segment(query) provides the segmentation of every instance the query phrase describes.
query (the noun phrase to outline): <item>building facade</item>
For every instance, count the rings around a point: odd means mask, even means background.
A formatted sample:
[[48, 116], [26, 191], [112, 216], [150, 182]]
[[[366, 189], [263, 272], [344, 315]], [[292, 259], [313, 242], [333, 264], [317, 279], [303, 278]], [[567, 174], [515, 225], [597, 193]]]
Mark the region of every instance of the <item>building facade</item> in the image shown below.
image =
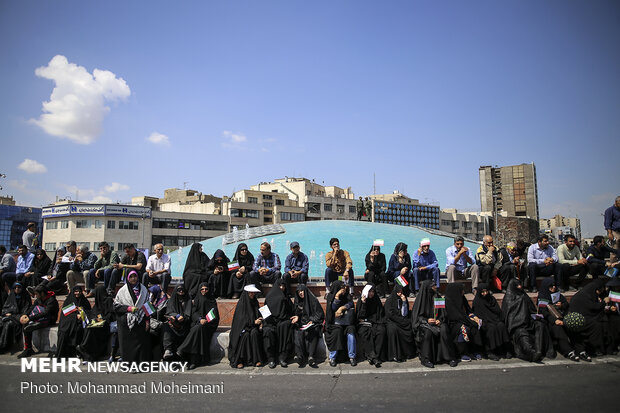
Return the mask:
[[440, 229], [440, 210], [439, 206], [427, 204], [422, 204], [416, 199], [412, 199], [396, 191], [392, 194], [376, 195], [369, 196], [372, 207], [371, 218], [372, 216], [372, 222], [394, 224], [404, 226], [417, 226], [425, 228]]
[[490, 213], [472, 212], [460, 212], [455, 209], [442, 209], [440, 213], [440, 222], [439, 229], [442, 231], [459, 235], [472, 240], [481, 241], [485, 235], [491, 235], [491, 231], [493, 227], [493, 219]]
[[251, 227], [266, 225], [304, 221], [305, 219], [304, 208], [299, 206], [296, 201], [291, 200], [287, 194], [273, 191], [247, 189], [235, 192], [230, 198], [226, 197], [222, 198], [222, 215], [227, 216], [229, 220], [229, 228], [231, 231], [234, 226], [243, 227], [247, 224]]
[[37, 225], [37, 232], [40, 244], [42, 241], [42, 209], [40, 208], [25, 206], [18, 206], [12, 197], [0, 197], [0, 245], [4, 245], [9, 250], [15, 250], [18, 246], [22, 244], [22, 236], [29, 222], [35, 222]]
[[479, 172], [481, 211], [495, 213], [506, 212], [508, 216], [527, 217], [537, 220], [539, 219], [539, 212], [536, 169], [534, 163], [501, 167], [481, 166]]
[[579, 240], [581, 239], [581, 230], [580, 219], [578, 218], [565, 217], [560, 215], [556, 215], [552, 218], [548, 219], [539, 219], [540, 230], [551, 233], [561, 242], [562, 242], [564, 235], [570, 234], [574, 236]]

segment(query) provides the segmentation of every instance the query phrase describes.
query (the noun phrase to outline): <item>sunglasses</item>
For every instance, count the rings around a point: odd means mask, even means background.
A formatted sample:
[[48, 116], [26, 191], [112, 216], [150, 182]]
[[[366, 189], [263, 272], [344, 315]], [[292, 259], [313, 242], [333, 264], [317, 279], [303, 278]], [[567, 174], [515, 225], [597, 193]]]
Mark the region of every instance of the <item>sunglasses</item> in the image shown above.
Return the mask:
[[248, 249], [247, 248], [244, 248], [240, 249], [240, 251], [248, 251]]

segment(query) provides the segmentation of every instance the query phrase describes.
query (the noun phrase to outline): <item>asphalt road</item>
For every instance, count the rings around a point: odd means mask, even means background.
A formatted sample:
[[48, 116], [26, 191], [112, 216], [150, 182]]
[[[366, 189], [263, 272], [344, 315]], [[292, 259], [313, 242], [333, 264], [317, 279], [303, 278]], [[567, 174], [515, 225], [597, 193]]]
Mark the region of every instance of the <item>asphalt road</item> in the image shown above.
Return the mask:
[[[620, 357], [598, 358], [592, 363], [572, 363], [561, 358], [539, 365], [511, 360], [498, 362], [482, 361], [463, 364], [453, 370], [444, 365], [429, 371], [413, 361], [401, 364], [384, 364], [384, 368], [376, 369], [363, 362], [356, 369], [349, 366], [331, 368], [323, 364], [317, 369], [290, 367], [286, 369], [246, 369], [238, 371], [220, 365], [183, 373], [106, 374], [102, 373], [22, 373], [16, 359], [3, 356], [0, 360], [0, 412], [59, 411], [156, 412], [169, 410], [179, 412], [241, 410], [281, 412], [285, 410], [300, 411], [358, 411], [362, 409], [400, 409], [448, 412], [496, 410], [501, 413], [515, 411], [593, 411], [613, 408], [618, 402], [618, 381], [620, 377]], [[75, 387], [75, 382], [99, 384], [146, 384], [146, 394], [68, 394], [69, 385]], [[164, 383], [220, 385], [223, 390], [221, 394], [157, 394], [158, 382]], [[63, 391], [55, 394], [34, 394], [30, 382], [42, 390], [50, 383]]]

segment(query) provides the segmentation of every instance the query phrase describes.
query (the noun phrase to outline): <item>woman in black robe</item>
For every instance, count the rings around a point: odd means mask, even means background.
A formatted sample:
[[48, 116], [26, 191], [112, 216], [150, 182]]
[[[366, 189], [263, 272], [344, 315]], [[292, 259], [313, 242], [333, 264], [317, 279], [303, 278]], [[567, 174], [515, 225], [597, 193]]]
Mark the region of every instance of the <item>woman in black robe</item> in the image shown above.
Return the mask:
[[474, 298], [473, 303], [473, 312], [482, 322], [480, 330], [486, 353], [489, 359], [495, 361], [499, 361], [499, 355], [506, 355], [509, 353], [510, 337], [503, 320], [503, 315], [500, 307], [495, 298], [492, 294], [487, 283], [480, 283], [477, 290], [478, 292]]
[[331, 285], [330, 292], [327, 296], [326, 311], [325, 336], [325, 340], [329, 354], [329, 360], [330, 366], [335, 367], [337, 363], [338, 352], [347, 349], [350, 363], [353, 367], [357, 364], [356, 357], [356, 317], [353, 299], [349, 293], [347, 285], [336, 279]]
[[238, 299], [243, 290], [243, 288], [246, 284], [254, 263], [254, 257], [248, 248], [247, 244], [243, 243], [240, 243], [237, 248], [233, 260], [239, 264], [239, 269], [233, 271], [230, 277], [228, 292], [228, 296], [234, 299]]
[[293, 304], [289, 298], [285, 295], [286, 285], [282, 279], [277, 279], [273, 286], [266, 297], [265, 302], [272, 314], [263, 321], [263, 344], [268, 360], [270, 368], [276, 368], [276, 358], [282, 367], [287, 367], [287, 359], [291, 351], [292, 339], [293, 333], [291, 320], [294, 314], [293, 309]]
[[2, 308], [0, 316], [0, 353], [9, 350], [14, 343], [21, 337], [22, 327], [20, 320], [21, 315], [26, 313], [32, 303], [31, 298], [21, 283], [13, 283], [13, 285], [9, 295]]
[[448, 325], [450, 338], [452, 338], [461, 359], [461, 361], [471, 361], [471, 355], [478, 360], [482, 358], [480, 353], [482, 346], [482, 340], [479, 331], [480, 319], [473, 315], [471, 308], [464, 294], [464, 287], [462, 283], [451, 283], [447, 286], [445, 299], [446, 303], [446, 321]]
[[441, 298], [436, 286], [434, 280], [424, 280], [420, 285], [411, 314], [412, 325], [414, 333], [415, 341], [420, 353], [420, 360], [422, 365], [429, 368], [433, 368], [435, 364], [445, 361], [449, 363], [451, 367], [456, 367], [457, 363], [454, 349], [450, 338], [448, 325], [445, 321], [445, 312], [444, 308], [435, 308], [434, 298]]
[[127, 283], [121, 287], [116, 296], [114, 302], [114, 308], [117, 318], [119, 342], [122, 360], [128, 362], [137, 362], [148, 361], [151, 353], [150, 346], [151, 339], [149, 334], [150, 324], [150, 317], [145, 313], [144, 306], [149, 297], [149, 292], [145, 286], [140, 283], [137, 272], [132, 270], [127, 277]]
[[163, 346], [164, 350], [163, 359], [168, 360], [172, 359], [179, 345], [183, 342], [189, 331], [191, 322], [192, 306], [192, 302], [187, 291], [183, 285], [179, 284], [168, 301], [165, 314], [165, 320], [162, 327], [163, 333]]
[[113, 305], [113, 298], [107, 292], [106, 288], [100, 284], [93, 292], [95, 301], [89, 315], [91, 323], [85, 330], [83, 339], [80, 345], [76, 349], [83, 359], [87, 361], [94, 361], [99, 360], [107, 355], [109, 347], [114, 352], [115, 346], [115, 342], [110, 342], [112, 337], [116, 341], [116, 336], [111, 337], [110, 324], [116, 320]]
[[[615, 355], [618, 354], [618, 347], [620, 344], [620, 303], [610, 301], [605, 311], [608, 321], [609, 340], [607, 344], [607, 354]], [[607, 289], [611, 292], [620, 293], [620, 278], [616, 277], [612, 277], [606, 284]]]
[[191, 310], [191, 327], [183, 342], [178, 348], [178, 353], [185, 359], [189, 359], [190, 364], [188, 368], [193, 369], [202, 364], [211, 364], [210, 351], [210, 345], [213, 335], [216, 331], [219, 324], [219, 313], [217, 303], [210, 292], [208, 283], [204, 282], [200, 284], [198, 289], [199, 293], [194, 300]]
[[222, 250], [218, 248], [207, 266], [207, 275], [210, 286], [210, 290], [213, 291], [213, 296], [217, 298], [229, 298], [228, 293], [230, 278], [230, 272], [228, 269], [228, 258]]
[[48, 257], [46, 252], [42, 249], [36, 249], [35, 256], [30, 267], [26, 273], [30, 275], [28, 277], [24, 276], [22, 283], [25, 289], [30, 286], [34, 287], [40, 283], [43, 277], [49, 273], [52, 266], [52, 260]]
[[584, 344], [580, 344], [577, 340], [573, 341], [580, 360], [591, 361], [590, 354], [605, 353], [605, 308], [610, 301], [609, 297], [602, 298], [601, 296], [606, 292], [605, 285], [605, 280], [599, 278], [594, 280], [578, 291], [572, 298], [570, 304], [570, 311], [579, 313], [583, 315], [585, 319], [585, 326], [579, 331], [574, 333], [574, 336], [581, 336]]
[[362, 354], [370, 364], [378, 368], [381, 367], [381, 363], [386, 360], [386, 341], [385, 310], [374, 285], [369, 282], [364, 288], [360, 297], [357, 302], [356, 313], [358, 322], [357, 329], [358, 346]]
[[536, 308], [532, 301], [523, 288], [519, 280], [513, 279], [509, 282], [507, 290], [502, 303], [502, 311], [504, 318], [504, 322], [511, 337], [514, 346], [515, 354], [518, 358], [528, 361], [540, 362], [550, 349], [553, 354], [553, 349], [550, 343], [550, 336], [545, 322], [540, 318], [534, 319], [533, 314], [537, 314]]
[[[386, 275], [389, 280], [394, 282], [395, 286], [398, 283], [394, 280], [401, 275], [410, 283], [412, 274], [412, 267], [411, 256], [407, 253], [408, 245], [402, 242], [400, 242], [395, 245], [394, 251], [390, 258], [386, 272]], [[404, 294], [408, 294], [411, 293], [411, 297], [415, 297], [408, 285], [404, 289]]]
[[208, 282], [207, 271], [207, 266], [210, 260], [208, 256], [203, 251], [203, 246], [199, 243], [194, 243], [191, 247], [184, 267], [183, 278], [184, 286], [189, 293], [192, 300], [197, 294], [198, 285], [204, 282]]
[[[563, 317], [569, 312], [569, 304], [565, 297], [558, 290], [554, 277], [546, 277], [542, 282], [539, 290], [537, 303], [540, 314], [542, 314], [547, 325], [554, 348], [561, 353], [564, 357], [574, 361], [580, 361], [569, 338], [569, 331], [564, 328]], [[580, 335], [573, 337], [577, 340], [581, 339]], [[547, 304], [541, 306], [541, 300]], [[552, 306], [553, 310], [548, 309]]]
[[376, 288], [376, 292], [379, 296], [379, 298], [386, 296], [387, 290], [386, 261], [385, 255], [381, 253], [380, 246], [372, 246], [365, 258], [366, 269], [364, 277], [367, 283], [373, 284]]
[[55, 295], [66, 294], [67, 292], [65, 284], [67, 271], [69, 270], [70, 264], [62, 261], [63, 256], [66, 254], [66, 247], [59, 247], [56, 251], [54, 258], [45, 278], [42, 279], [40, 284], [44, 285], [48, 290], [54, 292]]
[[315, 368], [316, 364], [315, 358], [318, 341], [320, 337], [324, 318], [324, 312], [318, 300], [305, 284], [298, 284], [295, 295], [294, 306], [295, 315], [292, 319], [293, 325], [296, 359], [301, 368], [307, 362], [309, 366]]
[[263, 319], [259, 311], [259, 306], [256, 294], [261, 291], [252, 284], [244, 286], [244, 291], [241, 296], [235, 309], [231, 329], [229, 335], [229, 341], [228, 356], [230, 364], [233, 368], [242, 368], [245, 366], [253, 366], [260, 367], [264, 364], [264, 360], [262, 340], [262, 327]]
[[394, 287], [392, 292], [385, 302], [385, 310], [387, 318], [387, 326], [388, 360], [398, 362], [402, 362], [415, 356], [416, 350], [407, 296], [405, 291], [401, 285], [397, 283]]
[[58, 359], [63, 358], [76, 357], [76, 348], [82, 341], [84, 333], [86, 320], [82, 319], [80, 308], [83, 310], [84, 315], [90, 314], [91, 306], [88, 299], [84, 296], [82, 286], [75, 286], [64, 302], [63, 308], [73, 304], [78, 307], [78, 311], [74, 311], [66, 316], [61, 308], [60, 319], [58, 330], [58, 336], [56, 356]]

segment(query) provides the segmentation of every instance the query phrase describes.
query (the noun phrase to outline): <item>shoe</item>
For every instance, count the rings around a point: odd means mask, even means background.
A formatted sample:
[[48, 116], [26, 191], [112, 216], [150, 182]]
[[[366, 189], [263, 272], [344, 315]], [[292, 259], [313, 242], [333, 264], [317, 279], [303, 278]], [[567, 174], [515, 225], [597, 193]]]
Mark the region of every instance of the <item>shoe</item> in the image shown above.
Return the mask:
[[535, 352], [533, 358], [533, 362], [538, 363], [540, 363], [543, 359], [543, 354], [540, 352]]
[[472, 361], [471, 357], [470, 357], [467, 355], [462, 355], [461, 360], [461, 361], [466, 362], [470, 362]]
[[259, 362], [258, 361], [255, 365], [255, 367], [262, 367], [263, 365], [263, 363]]
[[592, 360], [592, 358], [584, 351], [579, 354], [579, 359], [584, 361], [587, 362], [591, 362]]
[[380, 361], [376, 361], [375, 363], [375, 367], [377, 368], [381, 368], [382, 363]]
[[237, 364], [236, 368], [239, 369], [243, 369], [244, 367], [245, 366], [241, 363]]
[[309, 357], [308, 360], [308, 365], [311, 367], [315, 367], [316, 365], [316, 363], [313, 357]]
[[268, 367], [271, 369], [273, 369], [277, 366], [276, 365], [275, 361], [270, 361], [268, 365]]
[[512, 359], [514, 356], [512, 352], [507, 352], [505, 358], [508, 359]]
[[88, 291], [85, 297], [87, 298], [91, 298], [95, 296], [93, 291]]
[[109, 362], [107, 363], [113, 363], [114, 361], [114, 357], [110, 356], [107, 361]]
[[77, 345], [76, 347], [76, 351], [77, 355], [81, 357], [82, 359], [86, 358], [84, 356], [84, 351], [81, 345]]
[[421, 363], [424, 367], [430, 368], [434, 368], [434, 364], [428, 360], [422, 360]]
[[284, 360], [280, 360], [279, 364], [280, 364], [281, 367], [286, 368], [288, 367], [288, 365], [286, 361]]
[[451, 367], [456, 367], [458, 364], [457, 360], [453, 359], [454, 360], [450, 360], [449, 365]]
[[336, 367], [337, 363], [336, 363], [335, 359], [329, 359], [329, 365], [332, 367]]
[[571, 351], [567, 356], [567, 358], [571, 360], [571, 361], [578, 362], [581, 360], [579, 358], [574, 351]]
[[488, 359], [492, 361], [499, 361], [500, 359], [496, 354], [492, 353], [488, 353]]
[[357, 363], [356, 359], [352, 358], [350, 360], [350, 364], [353, 368], [354, 367], [358, 364]]
[[474, 356], [475, 360], [482, 360], [482, 355], [477, 353]]
[[325, 291], [325, 296], [329, 295], [330, 291], [329, 287], [328, 289], [327, 287]]
[[570, 286], [568, 290], [570, 292], [578, 291], [577, 290], [577, 288]]
[[416, 296], [415, 292], [410, 292], [409, 297], [410, 298], [415, 298]]
[[168, 360], [172, 359], [174, 355], [172, 351], [168, 349], [166, 349], [164, 353], [163, 358], [164, 360]]
[[234, 293], [232, 297], [232, 299], [239, 299], [240, 295], [239, 293]]
[[373, 359], [369, 359], [368, 361], [370, 365], [374, 365], [375, 364], [375, 360]]
[[29, 294], [30, 294], [33, 298], [35, 294], [34, 287], [32, 286], [28, 286], [26, 289]]
[[189, 364], [188, 369], [188, 370], [192, 370], [197, 368], [197, 365], [193, 363], [191, 364]]
[[21, 358], [23, 358], [32, 356], [34, 353], [35, 352], [31, 349], [25, 349], [16, 357]]

